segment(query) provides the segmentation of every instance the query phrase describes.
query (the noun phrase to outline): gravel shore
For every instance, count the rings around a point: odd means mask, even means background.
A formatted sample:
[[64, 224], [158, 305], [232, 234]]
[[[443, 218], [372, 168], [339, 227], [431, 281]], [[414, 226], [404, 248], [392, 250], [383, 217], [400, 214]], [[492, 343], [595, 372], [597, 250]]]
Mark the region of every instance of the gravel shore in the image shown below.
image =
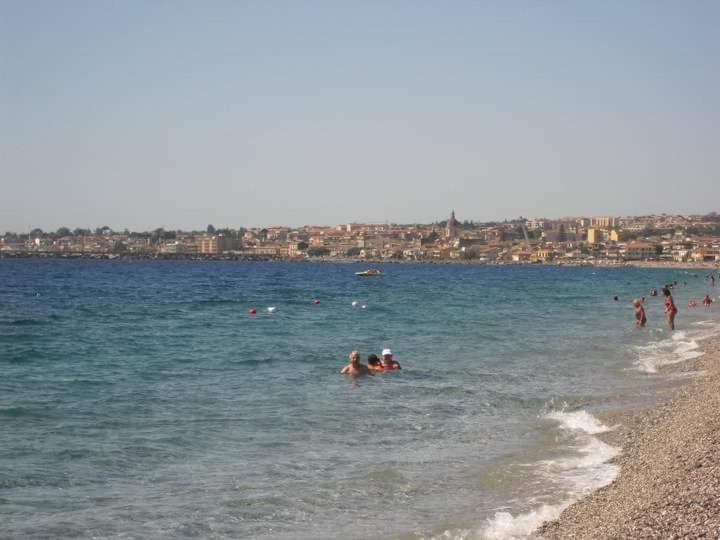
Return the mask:
[[659, 406], [640, 412], [627, 412], [609, 419], [610, 425], [621, 424], [609, 437], [608, 442], [622, 447], [622, 454], [615, 460], [621, 467], [620, 474], [613, 482], [567, 508], [558, 519], [543, 524], [539, 531], [543, 539], [631, 539], [720, 538], [720, 338], [704, 341], [705, 355], [687, 364], [669, 368], [675, 371], [699, 370], [704, 373]]

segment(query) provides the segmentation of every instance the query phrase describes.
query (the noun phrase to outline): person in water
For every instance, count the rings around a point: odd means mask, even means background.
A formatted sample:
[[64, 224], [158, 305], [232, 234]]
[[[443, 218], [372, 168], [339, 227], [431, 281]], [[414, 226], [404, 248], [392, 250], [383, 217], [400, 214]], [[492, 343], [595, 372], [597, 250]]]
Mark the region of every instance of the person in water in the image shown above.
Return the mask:
[[342, 374], [354, 376], [372, 374], [371, 370], [367, 365], [360, 363], [360, 353], [355, 350], [350, 353], [349, 357], [350, 363], [342, 369], [340, 373]]
[[382, 368], [382, 365], [380, 360], [377, 355], [373, 354], [368, 355], [367, 361], [368, 365], [368, 366], [371, 370], [374, 369], [378, 370]]
[[697, 303], [695, 297], [691, 298], [688, 304], [689, 309], [690, 308], [694, 308], [697, 307]]
[[635, 307], [635, 320], [636, 318], [635, 324], [640, 327], [644, 327], [647, 321], [645, 311], [641, 301], [638, 299], [633, 300], [633, 304]]
[[713, 301], [709, 295], [710, 294], [706, 294], [703, 299], [702, 303], [706, 310], [708, 310]]
[[387, 348], [382, 351], [382, 366], [383, 370], [400, 370], [401, 368], [400, 364], [397, 361], [393, 360], [393, 354], [391, 349]]
[[675, 317], [678, 311], [677, 307], [675, 306], [673, 298], [670, 290], [666, 285], [662, 291], [665, 298], [664, 302], [665, 306], [665, 312], [668, 323], [669, 330], [675, 330], [674, 321]]

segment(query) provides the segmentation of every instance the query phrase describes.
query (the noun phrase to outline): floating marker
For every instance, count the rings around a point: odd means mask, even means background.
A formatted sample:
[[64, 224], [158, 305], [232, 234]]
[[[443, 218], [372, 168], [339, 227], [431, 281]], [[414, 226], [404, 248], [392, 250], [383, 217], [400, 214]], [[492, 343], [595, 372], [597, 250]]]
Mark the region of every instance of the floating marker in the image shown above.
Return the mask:
[[268, 313], [272, 313], [276, 311], [276, 307], [268, 307], [267, 310]]
[[249, 308], [248, 310], [248, 314], [253, 315], [257, 314], [256, 313], [256, 309], [254, 308]]
[[366, 309], [367, 306], [366, 305], [362, 305], [361, 308], [362, 309]]
[[317, 305], [318, 304], [320, 304], [320, 300], [319, 298], [315, 298], [313, 302], [313, 303]]
[[358, 301], [352, 301], [352, 304], [350, 304], [354, 307], [356, 307], [358, 305]]

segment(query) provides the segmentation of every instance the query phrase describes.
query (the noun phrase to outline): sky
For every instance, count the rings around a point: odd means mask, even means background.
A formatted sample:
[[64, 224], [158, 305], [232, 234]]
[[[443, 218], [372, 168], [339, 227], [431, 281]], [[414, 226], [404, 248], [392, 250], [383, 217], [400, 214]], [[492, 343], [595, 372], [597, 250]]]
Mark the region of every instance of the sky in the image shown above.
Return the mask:
[[446, 219], [453, 208], [459, 220], [486, 221], [530, 217], [717, 212], [720, 175], [720, 1], [424, 1], [214, 1], [0, 0], [0, 231], [108, 226], [117, 229], [204, 229], [207, 224], [223, 227], [381, 222], [412, 223]]

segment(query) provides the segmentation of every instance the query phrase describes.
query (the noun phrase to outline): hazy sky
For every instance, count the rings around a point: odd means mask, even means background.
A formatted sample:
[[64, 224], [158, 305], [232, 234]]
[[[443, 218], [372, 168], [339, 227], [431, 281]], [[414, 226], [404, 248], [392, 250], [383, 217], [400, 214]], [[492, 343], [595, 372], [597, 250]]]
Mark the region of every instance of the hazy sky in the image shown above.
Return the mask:
[[445, 218], [453, 207], [459, 219], [487, 220], [517, 217], [719, 211], [720, 157], [720, 3], [716, 1], [416, 1], [129, 1], [1, 0], [0, 17], [0, 230], [26, 231], [33, 227], [187, 228], [284, 224], [331, 224], [359, 221], [427, 222]]

